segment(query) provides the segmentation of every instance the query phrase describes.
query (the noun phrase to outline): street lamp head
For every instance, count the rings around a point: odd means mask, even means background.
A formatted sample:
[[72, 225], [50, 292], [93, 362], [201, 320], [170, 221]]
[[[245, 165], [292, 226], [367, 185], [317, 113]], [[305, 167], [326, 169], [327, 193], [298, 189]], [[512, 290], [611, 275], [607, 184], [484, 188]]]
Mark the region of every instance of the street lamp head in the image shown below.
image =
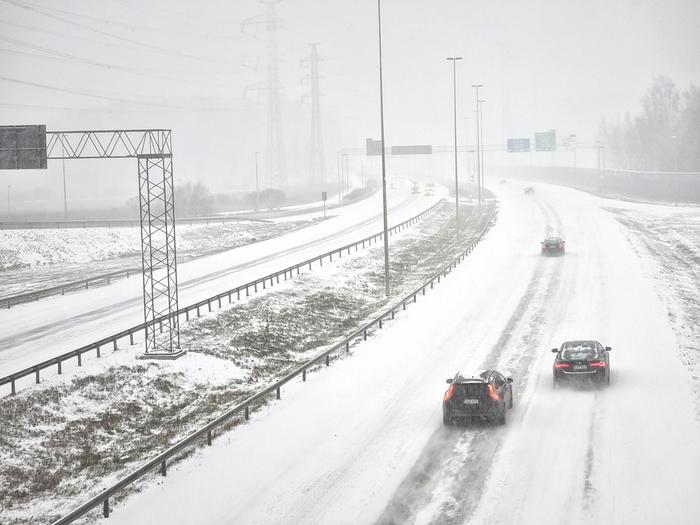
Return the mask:
[[476, 85], [472, 85], [472, 87], [476, 88], [480, 88], [484, 86], [480, 84]]
[[462, 60], [464, 58], [462, 57], [447, 57], [446, 60], [454, 61], [458, 60]]

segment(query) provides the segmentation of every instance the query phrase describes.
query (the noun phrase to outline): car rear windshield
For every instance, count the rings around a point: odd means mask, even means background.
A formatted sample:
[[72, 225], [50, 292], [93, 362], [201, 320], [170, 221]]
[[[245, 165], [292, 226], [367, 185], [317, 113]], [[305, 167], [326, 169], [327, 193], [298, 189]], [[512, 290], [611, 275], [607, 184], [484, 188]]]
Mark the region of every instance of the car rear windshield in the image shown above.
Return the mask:
[[591, 342], [575, 342], [571, 343], [564, 343], [561, 355], [562, 360], [588, 360], [597, 358], [598, 354], [595, 343]]

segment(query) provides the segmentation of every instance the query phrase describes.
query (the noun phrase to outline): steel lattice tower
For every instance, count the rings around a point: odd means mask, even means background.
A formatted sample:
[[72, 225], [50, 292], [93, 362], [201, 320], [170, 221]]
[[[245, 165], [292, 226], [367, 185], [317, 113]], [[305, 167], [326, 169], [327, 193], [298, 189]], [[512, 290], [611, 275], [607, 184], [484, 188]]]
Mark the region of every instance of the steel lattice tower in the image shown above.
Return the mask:
[[310, 185], [323, 184], [326, 182], [325, 175], [325, 161], [321, 125], [320, 107], [319, 70], [319, 66], [318, 43], [311, 43], [310, 57], [301, 63], [309, 66], [309, 75], [304, 79], [310, 81], [311, 113], [310, 154], [310, 160], [308, 180]]
[[277, 37], [277, 32], [279, 21], [274, 6], [282, 0], [259, 0], [268, 7], [265, 17], [265, 25], [267, 32], [267, 50], [268, 54], [267, 83], [268, 98], [267, 109], [267, 136], [266, 169], [267, 180], [270, 187], [279, 188], [287, 184], [286, 173], [281, 114], [279, 68]]

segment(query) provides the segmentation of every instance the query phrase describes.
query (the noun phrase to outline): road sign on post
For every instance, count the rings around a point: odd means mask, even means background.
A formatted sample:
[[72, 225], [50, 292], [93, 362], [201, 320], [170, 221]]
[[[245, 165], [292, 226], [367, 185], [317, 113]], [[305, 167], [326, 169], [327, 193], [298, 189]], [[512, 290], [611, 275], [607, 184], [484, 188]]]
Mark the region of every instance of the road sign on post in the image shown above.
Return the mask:
[[550, 130], [545, 132], [539, 132], [535, 133], [535, 151], [556, 151], [557, 148], [556, 143], [556, 130]]
[[15, 126], [0, 126], [0, 169], [47, 169], [46, 125], [17, 125]]
[[530, 138], [514, 138], [512, 139], [507, 139], [507, 152], [530, 152]]

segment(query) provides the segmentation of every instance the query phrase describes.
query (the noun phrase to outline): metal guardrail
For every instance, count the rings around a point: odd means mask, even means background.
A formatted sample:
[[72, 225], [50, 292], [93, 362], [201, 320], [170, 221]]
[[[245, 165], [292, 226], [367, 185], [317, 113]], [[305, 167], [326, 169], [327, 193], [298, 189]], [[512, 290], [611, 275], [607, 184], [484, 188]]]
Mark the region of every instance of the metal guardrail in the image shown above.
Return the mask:
[[[285, 280], [292, 278], [295, 271], [298, 276], [303, 268], [312, 269], [312, 264], [318, 262], [322, 267], [324, 259], [328, 259], [332, 262], [335, 254], [340, 258], [345, 251], [349, 254], [353, 247], [357, 252], [360, 246], [364, 247], [384, 238], [382, 232], [343, 246], [255, 280], [231, 289], [180, 309], [172, 315], [185, 316], [185, 320], [189, 321], [191, 315], [200, 316], [202, 308], [207, 307], [207, 313], [212, 311], [212, 304], [216, 302], [221, 309], [223, 298], [232, 303], [234, 295], [238, 301], [244, 292], [246, 297], [250, 296], [251, 290], [256, 293], [260, 286], [264, 289], [280, 282], [281, 276]], [[166, 317], [162, 317], [149, 324], [143, 323], [110, 336], [47, 360], [19, 371], [0, 378], [0, 386], [11, 384], [11, 395], [16, 394], [16, 381], [26, 376], [35, 375], [35, 384], [40, 383], [40, 372], [50, 367], [57, 366], [58, 375], [62, 373], [62, 366], [63, 362], [73, 358], [77, 358], [78, 366], [82, 366], [82, 358], [85, 353], [95, 350], [97, 358], [101, 356], [101, 349], [112, 344], [113, 350], [117, 350], [119, 341], [128, 337], [130, 345], [134, 345], [134, 337], [137, 333], [151, 329], [158, 329], [162, 331], [162, 324]], [[445, 199], [441, 199], [432, 206], [419, 214], [404, 221], [392, 227], [389, 231], [390, 235], [403, 230], [420, 220], [435, 209]]]
[[[53, 221], [0, 221], [0, 230], [29, 229], [29, 230], [46, 229], [105, 228], [130, 227], [140, 227], [140, 220], [136, 219], [113, 219], [111, 220], [75, 220]], [[271, 222], [270, 220], [240, 215], [230, 215], [226, 216], [213, 216], [182, 218], [175, 218], [176, 224], [202, 224], [238, 222]]]
[[282, 378], [219, 416], [204, 426], [192, 433], [98, 494], [63, 517], [55, 521], [52, 525], [66, 525], [72, 523], [96, 507], [102, 506], [104, 517], [109, 517], [110, 512], [109, 499], [118, 492], [156, 468], [160, 470], [162, 476], [167, 476], [167, 461], [185, 448], [196, 445], [198, 441], [206, 439], [207, 445], [211, 445], [214, 430], [224, 425], [242, 412], [246, 421], [250, 418], [250, 406], [274, 392], [277, 400], [281, 399], [281, 387], [300, 375], [306, 381], [307, 370], [323, 362], [329, 367], [331, 354], [342, 350], [349, 351], [351, 343], [360, 337], [365, 341], [369, 331], [376, 327], [381, 329], [386, 318], [394, 319], [397, 311], [405, 310], [408, 303], [417, 301], [418, 294], [425, 295], [426, 289], [431, 288], [450, 272], [472, 252], [474, 248], [482, 239], [493, 219], [496, 209], [495, 205], [480, 231], [470, 245], [453, 260], [442, 268], [420, 286], [368, 323], [354, 331], [341, 342], [322, 352], [310, 360], [304, 363]]

